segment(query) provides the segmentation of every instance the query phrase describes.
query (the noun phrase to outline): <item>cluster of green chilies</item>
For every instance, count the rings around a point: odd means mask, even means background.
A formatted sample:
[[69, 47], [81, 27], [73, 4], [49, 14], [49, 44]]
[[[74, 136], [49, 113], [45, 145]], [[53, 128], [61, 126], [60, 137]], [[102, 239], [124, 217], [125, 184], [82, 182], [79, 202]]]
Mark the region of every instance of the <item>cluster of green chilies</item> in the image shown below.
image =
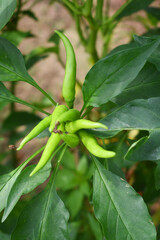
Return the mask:
[[40, 123], [35, 126], [32, 130], [23, 140], [17, 150], [21, 150], [25, 144], [37, 136], [47, 128], [49, 127], [49, 131], [51, 132], [51, 136], [50, 136], [40, 159], [34, 170], [31, 172], [30, 177], [44, 167], [58, 146], [62, 139], [70, 148], [76, 147], [79, 143], [80, 139], [84, 145], [85, 145], [89, 152], [98, 157], [103, 158], [110, 158], [115, 156], [115, 152], [110, 151], [106, 150], [99, 146], [95, 138], [84, 129], [101, 128], [108, 129], [104, 124], [97, 122], [93, 122], [89, 120], [84, 119], [80, 119], [80, 113], [77, 109], [73, 109], [74, 100], [75, 96], [76, 72], [76, 60], [74, 51], [72, 46], [68, 38], [62, 33], [58, 31], [55, 31], [63, 41], [66, 51], [66, 62], [65, 75], [63, 83], [62, 94], [64, 99], [68, 106], [62, 105], [57, 105], [51, 115], [43, 119]]

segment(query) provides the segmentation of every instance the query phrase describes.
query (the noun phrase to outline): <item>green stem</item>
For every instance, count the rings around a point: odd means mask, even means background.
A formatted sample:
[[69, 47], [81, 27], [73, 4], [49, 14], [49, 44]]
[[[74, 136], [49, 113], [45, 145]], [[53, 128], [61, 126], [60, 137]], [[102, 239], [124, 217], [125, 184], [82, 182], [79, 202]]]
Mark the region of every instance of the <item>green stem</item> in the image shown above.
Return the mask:
[[61, 0], [71, 11], [78, 15], [82, 14], [81, 13], [81, 11], [80, 11], [68, 0]]
[[82, 11], [83, 16], [85, 16], [86, 17], [91, 15], [92, 8], [93, 4], [93, 0], [86, 0], [85, 4]]
[[[15, 94], [15, 90], [16, 82], [11, 82], [10, 91], [13, 95]], [[11, 113], [15, 111], [15, 103], [13, 102], [11, 102]]]
[[109, 24], [107, 23], [111, 22], [115, 21], [119, 14], [120, 16], [121, 12], [134, 0], [129, 0], [121, 6], [111, 17], [106, 19], [104, 22], [104, 24]]
[[93, 62], [93, 63], [97, 62], [99, 58], [98, 57], [97, 51], [96, 48], [97, 32], [97, 30], [92, 30], [91, 28], [91, 32], [89, 38], [88, 44], [86, 48], [86, 51], [91, 54], [91, 55]]
[[[84, 118], [93, 108], [94, 107], [90, 106], [89, 107], [88, 106], [86, 110], [81, 117], [82, 118]], [[85, 107], [83, 107], [80, 113], [81, 115]]]
[[81, 83], [79, 79], [76, 78], [76, 82], [78, 86], [82, 89], [83, 84]]
[[96, 18], [95, 16], [96, 22], [98, 25], [99, 27], [102, 23], [103, 11], [103, 6], [104, 0], [97, 0], [96, 13]]
[[110, 0], [107, 0], [105, 10], [106, 8], [105, 15], [105, 17], [106, 15], [108, 19], [110, 7]]
[[[15, 149], [12, 149], [11, 152], [12, 159], [13, 163], [13, 167], [16, 168], [18, 164], [17, 154]], [[13, 95], [15, 94], [15, 88], [16, 84], [15, 82], [11, 82], [11, 85], [10, 90]], [[12, 115], [15, 111], [15, 102], [11, 102], [10, 107], [10, 111]], [[16, 134], [16, 130], [11, 130], [10, 133], [10, 138]]]
[[80, 22], [80, 17], [79, 16], [75, 14], [75, 18], [76, 28], [81, 42], [85, 47], [86, 43], [86, 40], [83, 35], [83, 33], [81, 29]]
[[58, 104], [49, 96], [50, 95], [46, 93], [35, 81], [30, 82], [32, 81], [29, 81], [28, 83], [35, 87], [37, 89], [45, 96], [56, 106]]
[[92, 16], [90, 15], [85, 17], [87, 20], [89, 24], [91, 29], [96, 29], [97, 27], [95, 22]]
[[46, 145], [45, 145], [39, 149], [34, 153], [20, 165], [17, 170], [20, 168], [24, 168], [31, 160], [41, 152], [43, 151]]
[[61, 146], [61, 149], [63, 146], [63, 148], [59, 157], [55, 168], [54, 169], [53, 174], [51, 178], [52, 184], [54, 184], [58, 170], [61, 163], [63, 157], [66, 150], [67, 146], [64, 142]]
[[112, 34], [115, 27], [116, 27], [117, 23], [116, 23], [114, 24], [113, 24], [109, 26], [108, 25], [108, 30], [104, 38], [104, 42], [102, 52], [102, 57], [105, 57], [108, 51], [109, 46], [111, 39], [113, 35], [114, 34]]
[[20, 16], [22, 5], [22, 0], [18, 0], [17, 3], [18, 1], [17, 6], [17, 11], [15, 12], [14, 19], [15, 17], [14, 21], [15, 29], [17, 29], [17, 27]]

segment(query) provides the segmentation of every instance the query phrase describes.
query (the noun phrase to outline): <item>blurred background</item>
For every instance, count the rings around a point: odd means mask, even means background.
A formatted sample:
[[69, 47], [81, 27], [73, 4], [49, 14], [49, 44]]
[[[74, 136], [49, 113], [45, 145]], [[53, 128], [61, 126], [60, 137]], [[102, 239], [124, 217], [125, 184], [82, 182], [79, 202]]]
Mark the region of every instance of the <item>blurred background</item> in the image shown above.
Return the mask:
[[[88, 50], [83, 41], [78, 23], [80, 23], [84, 37], [88, 37], [92, 28], [92, 24], [88, 18], [82, 18], [76, 22], [74, 14], [68, 7], [65, 1], [37, 0], [17, 0], [17, 8], [12, 18], [0, 33], [1, 36], [9, 40], [20, 50], [24, 57], [26, 67], [30, 75], [39, 85], [43, 89], [53, 97], [56, 102], [63, 103], [61, 91], [65, 70], [65, 49], [62, 43], [54, 33], [54, 30], [62, 30], [70, 40], [74, 48], [77, 61], [77, 74], [76, 97], [75, 108], [80, 110], [83, 104], [83, 100], [81, 88], [87, 73], [96, 61], [107, 55], [112, 49], [120, 45], [129, 43], [133, 38], [133, 34], [142, 35], [160, 34], [160, 12], [151, 11], [148, 9], [142, 10], [138, 10], [127, 16], [122, 17], [107, 29], [102, 29], [96, 33], [96, 40], [94, 47], [96, 54]], [[37, 111], [33, 111], [23, 105], [16, 103], [8, 104], [0, 100], [0, 175], [7, 173], [11, 171], [26, 159], [48, 140], [44, 137], [50, 135], [46, 130], [42, 135], [28, 143], [26, 147], [17, 153], [15, 149], [9, 150], [8, 145], [18, 145], [20, 140], [46, 115]], [[12, 83], [7, 82], [5, 85], [15, 96], [51, 113], [55, 107], [37, 90], [32, 86], [24, 82]], [[103, 12], [108, 18], [116, 13], [126, 1], [124, 0], [104, 0]], [[93, 110], [89, 117], [92, 120], [97, 121], [107, 114], [107, 109], [102, 108], [101, 110], [97, 109]], [[126, 172], [125, 165], [124, 170], [131, 185], [134, 180], [131, 178], [137, 166], [131, 166]], [[73, 160], [70, 151], [67, 152], [66, 158], [70, 157], [71, 165], [75, 161], [77, 166], [77, 152], [73, 150], [75, 160]], [[87, 160], [82, 159], [82, 168], [80, 169], [82, 176], [87, 169]], [[160, 200], [150, 207], [152, 212], [156, 212], [160, 205]], [[160, 8], [160, 0], [154, 0], [150, 6]], [[139, 132], [133, 130], [129, 136], [132, 141], [139, 133]], [[72, 211], [73, 202], [71, 202], [71, 195], [68, 201], [68, 208]], [[93, 1], [93, 5], [92, 14], [94, 15], [96, 11], [95, 7], [97, 1]], [[106, 144], [117, 142], [117, 137], [110, 141], [106, 140]], [[4, 223], [0, 228], [7, 232], [7, 224]], [[62, 189], [64, 182], [59, 181], [57, 186]], [[77, 0], [76, 4], [80, 6], [85, 1]], [[159, 223], [159, 215], [155, 215], [155, 222]], [[79, 209], [72, 213], [74, 218], [80, 209], [81, 203]], [[33, 161], [36, 162], [40, 159], [38, 154]], [[143, 171], [148, 171], [148, 169], [154, 167], [151, 165]], [[141, 189], [138, 185], [139, 192], [141, 195]], [[62, 176], [64, 173], [59, 176], [59, 180]], [[143, 168], [141, 163], [139, 168]], [[28, 195], [28, 200], [32, 197]]]

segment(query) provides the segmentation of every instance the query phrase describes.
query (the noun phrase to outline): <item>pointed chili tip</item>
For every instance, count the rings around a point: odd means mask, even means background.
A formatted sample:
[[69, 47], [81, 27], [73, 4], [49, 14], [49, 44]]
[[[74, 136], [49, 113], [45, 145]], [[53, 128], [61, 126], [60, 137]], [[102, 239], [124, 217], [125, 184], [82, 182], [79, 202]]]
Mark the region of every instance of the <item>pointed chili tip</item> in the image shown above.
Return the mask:
[[18, 151], [22, 149], [22, 148], [21, 144], [16, 150]]
[[107, 129], [108, 131], [108, 127], [102, 123], [100, 123], [102, 128]]
[[30, 174], [29, 176], [31, 177], [32, 176], [36, 173], [35, 168]]

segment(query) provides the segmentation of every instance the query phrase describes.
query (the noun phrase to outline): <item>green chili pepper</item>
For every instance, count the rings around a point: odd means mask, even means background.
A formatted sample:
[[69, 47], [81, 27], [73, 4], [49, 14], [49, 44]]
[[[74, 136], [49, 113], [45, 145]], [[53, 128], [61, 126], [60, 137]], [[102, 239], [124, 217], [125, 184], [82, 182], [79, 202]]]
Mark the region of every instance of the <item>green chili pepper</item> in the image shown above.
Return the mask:
[[68, 133], [63, 133], [61, 136], [62, 140], [70, 147], [72, 148], [76, 147], [79, 143], [79, 137], [75, 134], [70, 133], [66, 134]]
[[[38, 163], [31, 173], [30, 176], [34, 175], [37, 172], [46, 165], [50, 158], [52, 154], [55, 150], [59, 144], [61, 140], [61, 137], [59, 133], [55, 133], [53, 132], [48, 140], [48, 141], [44, 150], [40, 159]], [[59, 130], [62, 131], [64, 130], [64, 126], [60, 125]]]
[[104, 124], [97, 122], [93, 122], [89, 120], [84, 119], [80, 119], [75, 121], [67, 123], [66, 123], [65, 127], [66, 131], [70, 133], [74, 133], [79, 130], [82, 129], [98, 128], [101, 128], [108, 129], [107, 126], [104, 125]]
[[58, 119], [57, 117], [57, 121], [60, 123], [69, 121], [73, 121], [79, 119], [80, 117], [80, 112], [76, 109], [72, 109], [68, 110], [68, 111], [63, 113]]
[[73, 105], [75, 97], [75, 93], [76, 75], [76, 59], [75, 55], [74, 50], [68, 38], [62, 33], [58, 31], [55, 31], [59, 36], [63, 42], [64, 46], [65, 46], [66, 54], [66, 61], [65, 74], [63, 83], [62, 94], [65, 101], [69, 107], [69, 108], [73, 108]]
[[106, 150], [104, 149], [99, 145], [98, 144], [96, 140], [92, 135], [88, 133], [84, 130], [80, 130], [78, 133], [81, 139], [81, 140], [89, 152], [98, 157], [103, 158], [111, 158], [115, 156], [115, 152]]
[[60, 115], [62, 114], [67, 111], [68, 111], [68, 108], [64, 105], [57, 105], [52, 114], [51, 125], [50, 123], [49, 131], [52, 132], [55, 127], [55, 124], [58, 118], [58, 117], [62, 116]]
[[22, 141], [20, 144], [20, 145], [17, 149], [17, 150], [21, 150], [27, 142], [28, 142], [37, 136], [42, 132], [48, 127], [49, 127], [51, 120], [52, 116], [51, 115], [47, 117], [40, 121], [31, 131]]

